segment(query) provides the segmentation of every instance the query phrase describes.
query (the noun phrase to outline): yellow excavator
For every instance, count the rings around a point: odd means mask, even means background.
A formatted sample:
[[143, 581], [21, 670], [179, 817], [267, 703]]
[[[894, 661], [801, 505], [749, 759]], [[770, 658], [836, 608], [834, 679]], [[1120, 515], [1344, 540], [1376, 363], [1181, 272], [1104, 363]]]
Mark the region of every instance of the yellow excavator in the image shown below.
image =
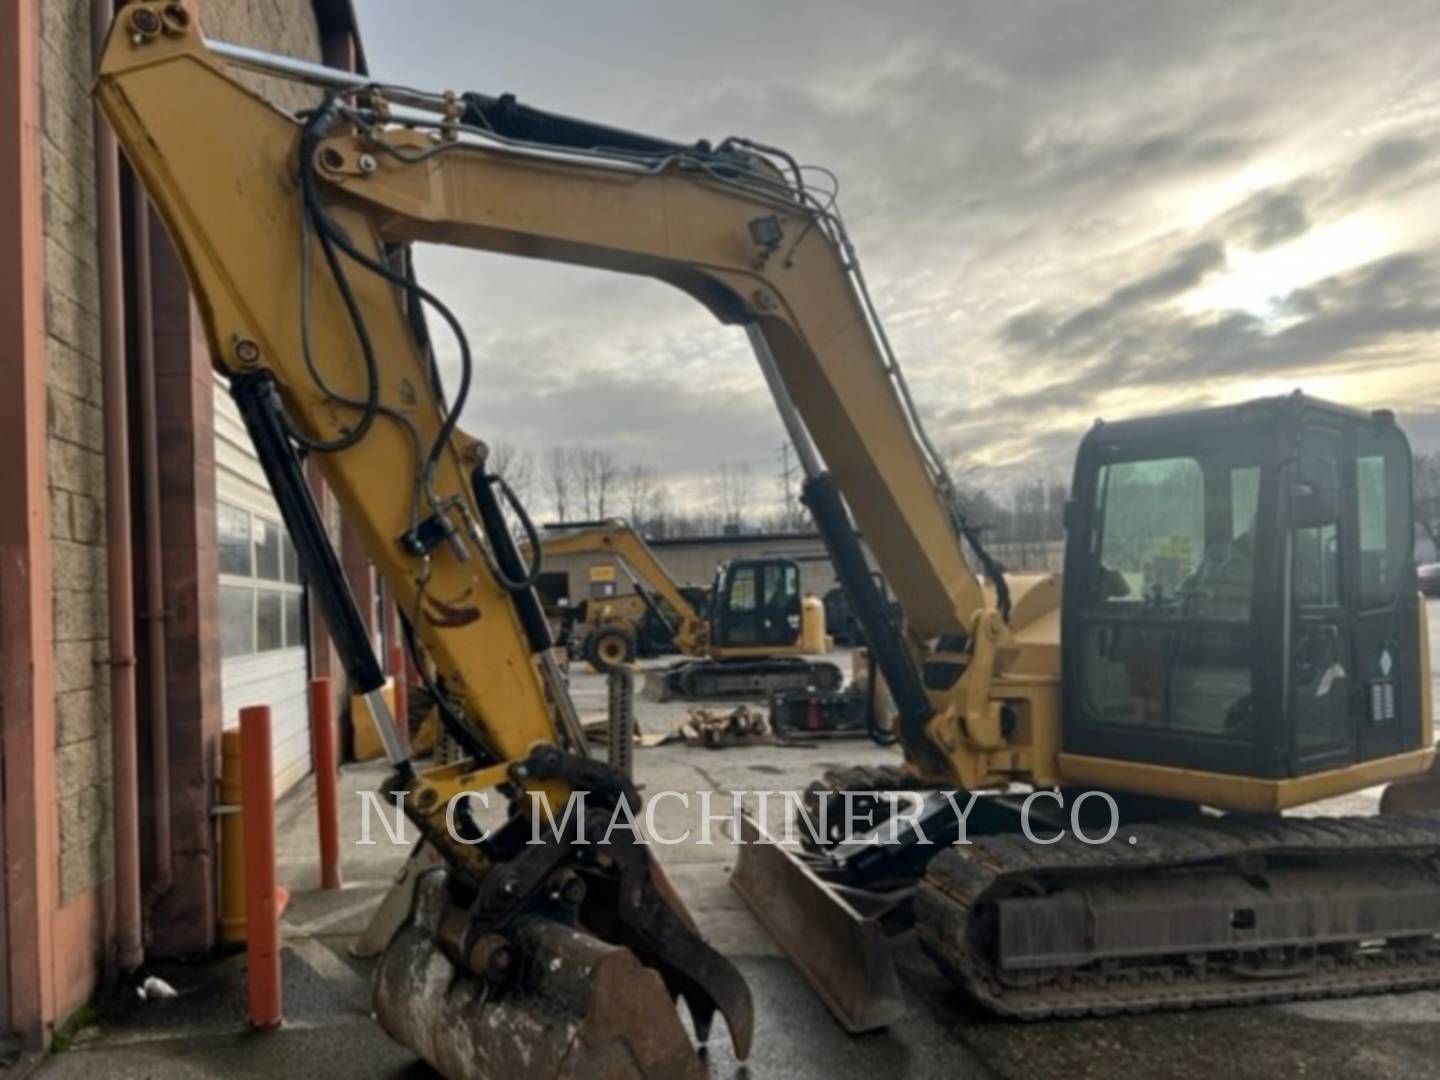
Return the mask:
[[[827, 639], [823, 604], [812, 596], [802, 595], [799, 565], [794, 560], [770, 557], [729, 560], [718, 568], [703, 611], [669, 573], [648, 543], [626, 521], [610, 519], [545, 530], [542, 536], [541, 556], [602, 555], [615, 559], [629, 579], [646, 614], [669, 627], [676, 649], [689, 658], [666, 667], [662, 677], [663, 697], [691, 700], [763, 696], [788, 691], [829, 693], [839, 689], [844, 676], [836, 664], [811, 658], [826, 651]], [[639, 651], [639, 620], [605, 610], [605, 604], [617, 598], [585, 601], [577, 616], [590, 624], [582, 646], [584, 658], [601, 672], [632, 661]]]
[[[670, 1000], [684, 998], [702, 1042], [719, 1010], [742, 1058], [750, 1044], [754, 1007], [739, 971], [704, 942], [646, 846], [608, 823], [640, 798], [627, 777], [588, 756], [533, 587], [540, 565], [522, 559], [506, 510], [538, 536], [459, 419], [472, 391], [471, 358], [460, 321], [410, 274], [405, 244], [422, 240], [645, 275], [680, 288], [723, 322], [744, 327], [806, 473], [805, 494], [894, 704], [906, 789], [882, 828], [826, 831], [808, 851], [765, 842], [742, 846], [741, 891], [772, 884], [760, 910], [847, 1026], [863, 1029], [894, 1017], [883, 932], [905, 922], [966, 993], [1008, 1016], [1046, 1016], [1388, 991], [1440, 984], [1440, 819], [1434, 814], [1295, 818], [1280, 812], [1394, 780], [1423, 783], [1435, 757], [1426, 633], [1411, 560], [1410, 449], [1392, 417], [1294, 397], [1095, 426], [1076, 459], [1064, 578], [1006, 576], [964, 517], [915, 409], [824, 177], [779, 150], [740, 138], [682, 144], [529, 108], [508, 95], [432, 94], [205, 39], [182, 4], [142, 2], [121, 9], [101, 59], [96, 96], [188, 268], [216, 365], [231, 387], [353, 684], [371, 700], [407, 815], [441, 858], [377, 965], [374, 1011], [383, 1027], [448, 1076], [693, 1076], [705, 1071]], [[383, 679], [302, 476], [300, 452], [313, 456], [404, 611], [447, 728], [470, 756], [460, 765], [416, 770], [378, 693]], [[314, 87], [313, 106], [290, 116], [247, 87], [236, 66]], [[428, 307], [457, 338], [460, 378], [442, 388], [422, 311]], [[515, 812], [488, 833], [466, 811], [464, 793], [495, 788]], [[904, 614], [897, 623], [871, 577], [854, 528], [860, 527]], [[542, 795], [577, 811], [558, 824], [538, 809]]]

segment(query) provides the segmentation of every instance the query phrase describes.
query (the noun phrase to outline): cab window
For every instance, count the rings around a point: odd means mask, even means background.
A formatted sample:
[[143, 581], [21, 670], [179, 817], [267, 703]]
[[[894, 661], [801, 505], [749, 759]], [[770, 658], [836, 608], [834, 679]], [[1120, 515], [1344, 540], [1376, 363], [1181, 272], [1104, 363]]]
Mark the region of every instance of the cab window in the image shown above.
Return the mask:
[[1101, 573], [1096, 583], [1102, 600], [1129, 606], [1153, 604], [1178, 592], [1183, 582], [1194, 572], [1204, 541], [1204, 482], [1199, 464], [1193, 457], [1114, 463], [1103, 468], [1097, 492], [1097, 517], [1101, 524], [1098, 548]]
[[1192, 455], [1113, 462], [1100, 469], [1089, 564], [1085, 569], [1089, 602], [1085, 608], [1081, 645], [1084, 667], [1082, 706], [1088, 720], [1099, 723], [1238, 739], [1252, 726], [1253, 660], [1250, 625], [1255, 569], [1255, 532], [1262, 468], [1237, 456], [1233, 449], [1218, 444]]
[[1413, 528], [1409, 498], [1410, 470], [1402, 439], [1392, 432], [1368, 433], [1362, 435], [1355, 465], [1355, 483], [1358, 523], [1359, 599], [1362, 610], [1389, 606], [1413, 557]]

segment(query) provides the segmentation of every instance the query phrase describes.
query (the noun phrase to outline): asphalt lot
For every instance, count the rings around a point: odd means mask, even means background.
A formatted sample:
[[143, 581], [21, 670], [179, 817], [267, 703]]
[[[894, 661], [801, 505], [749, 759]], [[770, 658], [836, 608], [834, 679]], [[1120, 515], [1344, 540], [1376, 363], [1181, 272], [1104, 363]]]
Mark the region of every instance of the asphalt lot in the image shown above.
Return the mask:
[[[885, 1032], [852, 1038], [843, 1032], [727, 884], [735, 852], [721, 829], [714, 844], [666, 846], [659, 855], [703, 932], [740, 967], [754, 993], [758, 1017], [755, 1050], [746, 1065], [735, 1061], [719, 1024], [705, 1061], [716, 1078], [1002, 1078], [1032, 1080], [1041, 1077], [1244, 1078], [1440, 1077], [1440, 992], [1261, 1007], [1199, 1010], [1132, 1017], [1020, 1023], [997, 1020], [975, 1009], [939, 975], [913, 942], [901, 941], [899, 960], [909, 1013]], [[345, 889], [319, 892], [315, 863], [314, 808], [307, 788], [281, 802], [281, 878], [294, 892], [285, 920], [286, 1025], [276, 1033], [250, 1034], [243, 1028], [243, 959], [157, 968], [181, 993], [175, 1001], [127, 1004], [115, 1018], [79, 1033], [75, 1050], [50, 1057], [39, 1070], [46, 1079], [268, 1076], [419, 1078], [433, 1075], [381, 1032], [369, 1015], [368, 966], [347, 953], [407, 852], [403, 845], [359, 845], [361, 792], [378, 787], [385, 771], [373, 765], [347, 768], [342, 782]], [[798, 790], [832, 764], [897, 761], [898, 754], [862, 740], [800, 748], [763, 746], [711, 750], [690, 744], [643, 748], [636, 751], [636, 778], [646, 792]], [[700, 827], [698, 798], [687, 807], [668, 799], [654, 820], [667, 837]], [[685, 705], [640, 701], [638, 711], [643, 731], [667, 731], [685, 718]], [[604, 708], [604, 680], [576, 669], [572, 686], [581, 712], [593, 714]], [[1369, 791], [1320, 809], [1354, 813], [1373, 809], [1379, 793]], [[1429, 607], [1432, 646], [1440, 654], [1440, 602]], [[716, 796], [711, 812], [724, 813], [726, 797]]]

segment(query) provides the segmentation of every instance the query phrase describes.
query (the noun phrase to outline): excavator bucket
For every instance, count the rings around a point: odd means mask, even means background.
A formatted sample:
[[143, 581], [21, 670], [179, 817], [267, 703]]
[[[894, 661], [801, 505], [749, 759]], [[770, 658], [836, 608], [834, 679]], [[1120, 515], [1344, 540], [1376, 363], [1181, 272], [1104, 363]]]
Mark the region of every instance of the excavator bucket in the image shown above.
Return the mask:
[[378, 1021], [390, 1036], [413, 1050], [448, 1080], [535, 1080], [599, 1078], [667, 1080], [704, 1077], [704, 1069], [659, 972], [643, 965], [632, 951], [539, 915], [522, 916], [506, 931], [510, 949], [489, 955], [485, 972], [454, 962], [446, 931], [467, 918], [451, 901], [442, 868], [420, 874], [411, 911], [383, 953], [375, 974], [372, 999]]
[[884, 1027], [904, 1016], [905, 1007], [890, 941], [897, 925], [905, 921], [914, 889], [902, 888], [887, 892], [866, 891], [843, 883], [827, 858], [775, 840], [751, 817], [742, 813], [738, 819], [738, 855], [730, 884], [847, 1031], [855, 1034]]

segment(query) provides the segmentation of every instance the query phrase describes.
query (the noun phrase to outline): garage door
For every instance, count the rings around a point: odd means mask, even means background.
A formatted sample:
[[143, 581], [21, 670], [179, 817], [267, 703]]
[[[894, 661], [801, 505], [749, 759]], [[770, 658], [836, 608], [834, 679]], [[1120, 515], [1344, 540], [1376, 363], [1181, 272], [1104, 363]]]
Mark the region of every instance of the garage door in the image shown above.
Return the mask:
[[217, 523], [222, 666], [221, 695], [225, 728], [237, 727], [240, 708], [254, 704], [268, 704], [272, 709], [274, 782], [277, 796], [296, 784], [311, 770], [307, 699], [308, 663], [304, 598], [296, 556], [236, 408], [217, 379], [215, 415], [217, 476]]

